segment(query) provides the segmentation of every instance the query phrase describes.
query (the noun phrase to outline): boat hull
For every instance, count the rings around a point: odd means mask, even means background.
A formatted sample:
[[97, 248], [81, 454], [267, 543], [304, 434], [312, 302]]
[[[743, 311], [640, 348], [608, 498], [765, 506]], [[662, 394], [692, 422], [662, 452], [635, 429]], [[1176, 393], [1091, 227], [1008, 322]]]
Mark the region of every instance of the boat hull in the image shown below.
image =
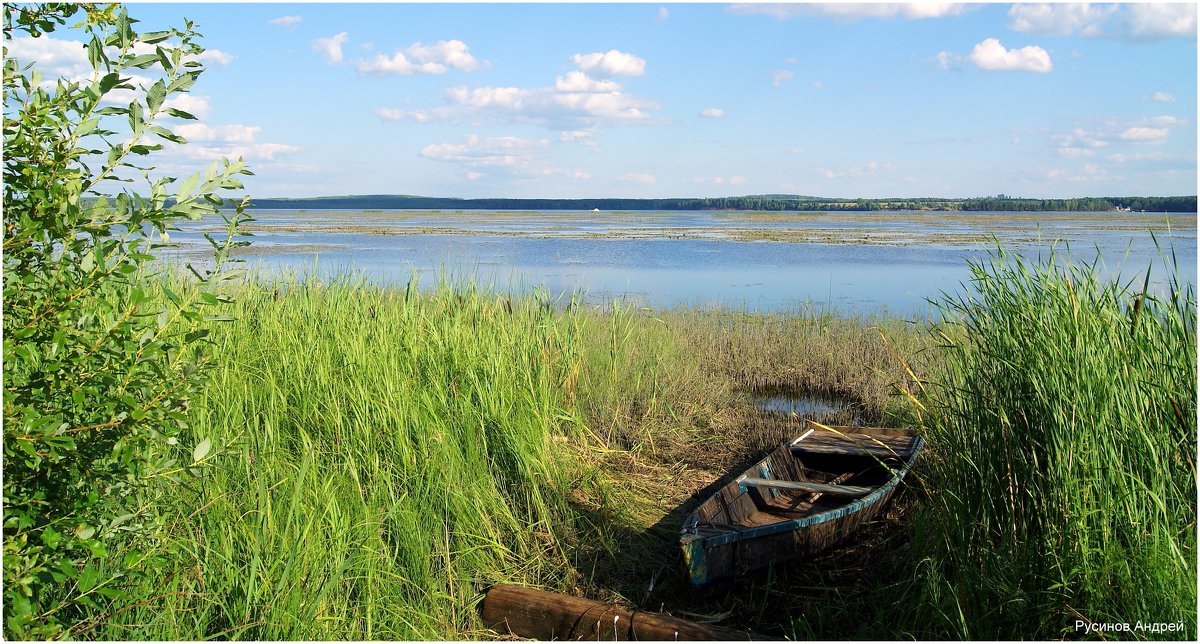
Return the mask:
[[[797, 441], [779, 448], [750, 468], [703, 503], [685, 520], [680, 539], [690, 581], [699, 586], [831, 548], [845, 541], [863, 524], [876, 518], [887, 506], [914, 462], [923, 444], [919, 436], [905, 430], [878, 428], [844, 428], [828, 428], [853, 432], [855, 436], [884, 437], [891, 455], [856, 454], [853, 446], [837, 456], [822, 455], [826, 460], [819, 464], [827, 467], [838, 458], [833, 467], [851, 467], [858, 458], [869, 466], [873, 460], [879, 470], [866, 493], [852, 497], [826, 498], [822, 501], [814, 501], [807, 511], [789, 512], [781, 510], [781, 499], [793, 502], [805, 493], [800, 492], [791, 497], [779, 497], [774, 487], [758, 487], [748, 481], [770, 486], [770, 481], [782, 481], [779, 486], [815, 478], [818, 474], [804, 461], [816, 458], [795, 448]], [[826, 491], [833, 488], [824, 484], [812, 488]], [[868, 472], [857, 476], [870, 479]]]

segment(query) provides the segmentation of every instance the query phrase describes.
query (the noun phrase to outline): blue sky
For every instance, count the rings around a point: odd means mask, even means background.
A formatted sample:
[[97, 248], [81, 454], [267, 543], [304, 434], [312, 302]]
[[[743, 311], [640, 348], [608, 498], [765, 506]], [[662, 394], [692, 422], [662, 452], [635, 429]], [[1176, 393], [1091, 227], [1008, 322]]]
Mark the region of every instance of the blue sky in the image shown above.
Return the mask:
[[[209, 68], [185, 102], [202, 120], [172, 125], [191, 142], [158, 158], [169, 172], [197, 168], [217, 154], [243, 155], [257, 175], [246, 182], [252, 197], [389, 193], [465, 197], [670, 197], [786, 193], [848, 197], [1012, 195], [1034, 197], [1196, 194], [1196, 5], [974, 5], [482, 4], [130, 4], [130, 12], [147, 32], [193, 19], [203, 32]], [[13, 56], [36, 59], [51, 72], [71, 59], [70, 33], [55, 33], [62, 51], [12, 42]]]

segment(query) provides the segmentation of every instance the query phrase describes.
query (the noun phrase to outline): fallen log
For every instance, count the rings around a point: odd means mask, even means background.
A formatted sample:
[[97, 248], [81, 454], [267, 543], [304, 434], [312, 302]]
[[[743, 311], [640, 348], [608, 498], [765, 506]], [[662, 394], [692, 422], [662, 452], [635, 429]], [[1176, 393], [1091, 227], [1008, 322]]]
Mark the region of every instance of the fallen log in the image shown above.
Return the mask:
[[482, 616], [485, 625], [498, 632], [539, 640], [602, 640], [613, 641], [746, 640], [752, 637], [747, 633], [707, 626], [658, 613], [630, 610], [609, 604], [541, 590], [498, 583], [488, 590], [483, 601]]

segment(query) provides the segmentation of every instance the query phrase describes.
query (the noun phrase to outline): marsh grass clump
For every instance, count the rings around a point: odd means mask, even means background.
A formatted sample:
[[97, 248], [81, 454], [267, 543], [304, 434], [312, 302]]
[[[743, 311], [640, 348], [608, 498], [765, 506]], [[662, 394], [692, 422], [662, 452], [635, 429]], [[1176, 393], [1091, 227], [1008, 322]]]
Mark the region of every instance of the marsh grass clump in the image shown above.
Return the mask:
[[[1145, 285], [1102, 280], [1097, 267], [1051, 259], [1038, 265], [1000, 251], [971, 266], [973, 293], [944, 299], [938, 332], [946, 365], [939, 382], [927, 385], [921, 401], [933, 453], [924, 476], [930, 499], [922, 506], [915, 532], [933, 633], [969, 639], [1054, 639], [1084, 633], [1078, 623], [1184, 623], [1185, 632], [1156, 636], [1196, 638], [1196, 300], [1194, 288], [1172, 281], [1169, 295], [1148, 294]], [[1149, 630], [1121, 634], [1148, 639]]]
[[498, 580], [557, 586], [569, 577], [564, 546], [571, 524], [565, 497], [577, 474], [569, 439], [578, 429], [563, 407], [576, 352], [573, 326], [532, 297], [515, 302], [472, 289], [388, 290], [348, 278], [330, 283], [286, 278], [241, 284], [228, 312], [235, 321], [212, 332], [218, 355], [213, 385], [192, 401], [192, 427], [225, 448], [226, 454], [195, 486], [166, 500], [173, 513], [166, 547], [173, 553], [156, 586], [136, 595], [147, 599], [110, 620], [100, 635], [125, 639], [434, 639], [456, 637], [480, 627], [472, 607], [481, 589]]

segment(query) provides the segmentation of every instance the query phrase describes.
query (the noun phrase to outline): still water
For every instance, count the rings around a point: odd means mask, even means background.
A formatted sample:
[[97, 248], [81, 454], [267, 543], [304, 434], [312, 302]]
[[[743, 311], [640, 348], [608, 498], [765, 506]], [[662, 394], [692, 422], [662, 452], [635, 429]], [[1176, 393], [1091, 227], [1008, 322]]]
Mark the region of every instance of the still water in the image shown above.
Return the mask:
[[[983, 256], [997, 244], [1030, 258], [1069, 254], [1076, 261], [1100, 261], [1106, 273], [1139, 284], [1150, 266], [1152, 288], [1163, 289], [1170, 270], [1158, 248], [1173, 249], [1183, 282], [1196, 283], [1196, 215], [1121, 213], [962, 213], [958, 212], [800, 213], [675, 212], [671, 213], [348, 211], [254, 210], [253, 243], [244, 257], [249, 265], [268, 272], [291, 271], [324, 277], [354, 272], [381, 283], [404, 284], [415, 276], [421, 285], [434, 284], [441, 276], [512, 292], [540, 287], [553, 296], [579, 291], [587, 301], [599, 303], [621, 298], [655, 308], [683, 305], [780, 312], [810, 305], [858, 314], [882, 312], [919, 316], [929, 314], [928, 298], [962, 290], [971, 277], [966, 262]], [[220, 229], [217, 221], [192, 223], [171, 235], [181, 257], [195, 256], [205, 243], [201, 233]]]

